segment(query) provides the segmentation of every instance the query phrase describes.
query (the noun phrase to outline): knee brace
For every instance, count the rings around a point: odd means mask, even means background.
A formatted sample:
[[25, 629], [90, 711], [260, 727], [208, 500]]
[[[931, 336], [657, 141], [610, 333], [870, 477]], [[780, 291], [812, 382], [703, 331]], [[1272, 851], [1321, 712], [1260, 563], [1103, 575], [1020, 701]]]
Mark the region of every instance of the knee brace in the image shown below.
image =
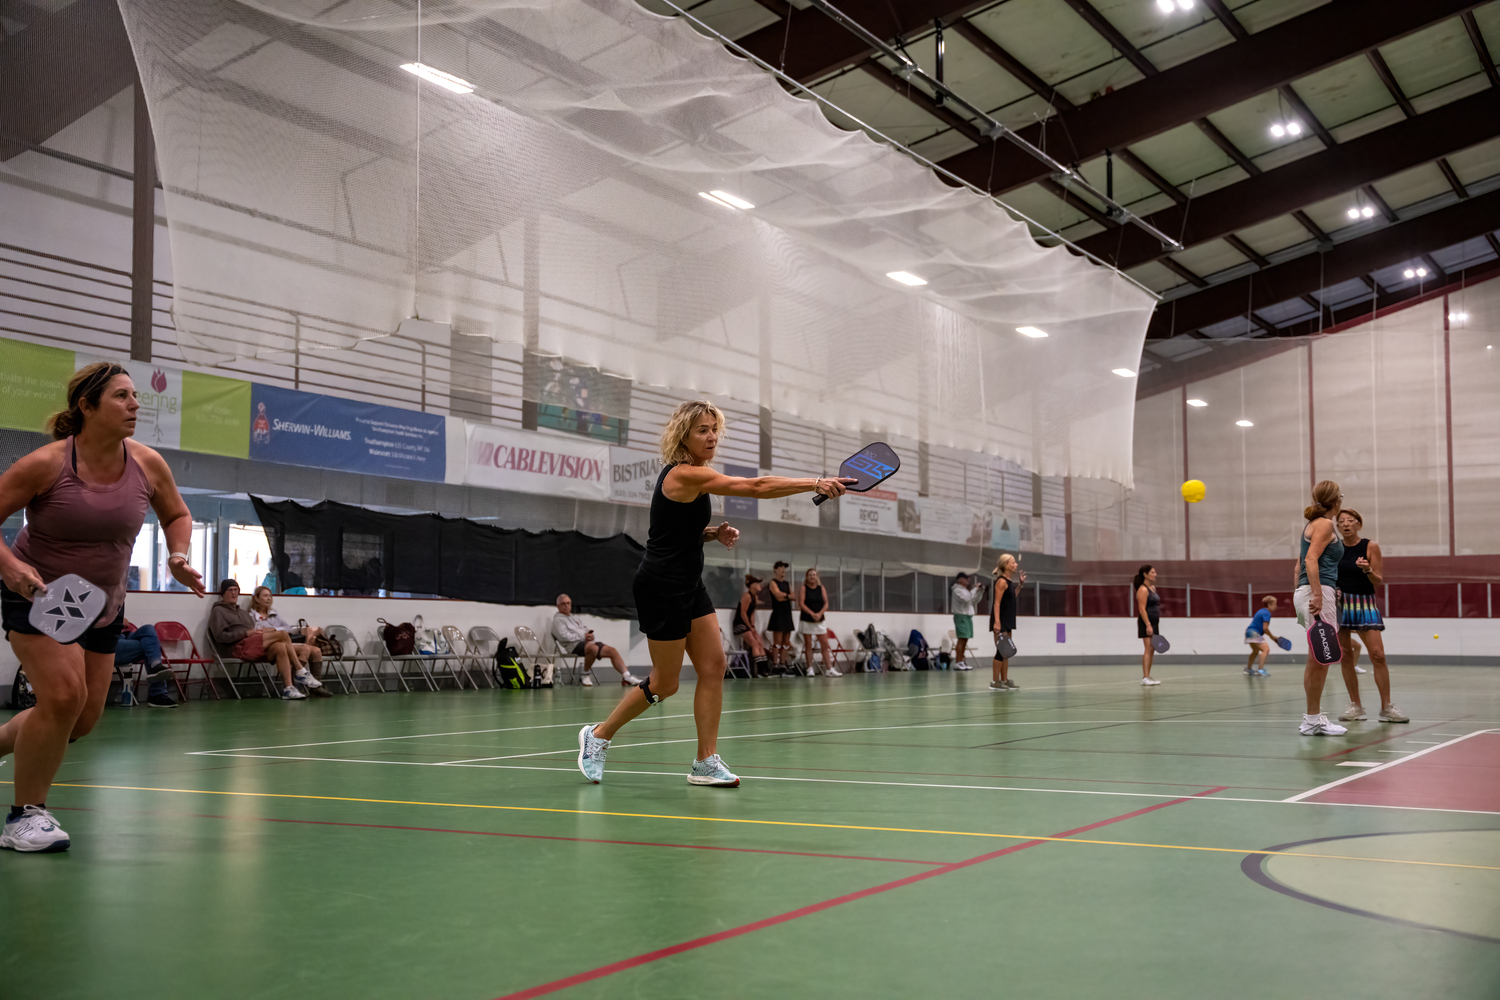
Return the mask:
[[650, 704], [654, 705], [662, 701], [661, 697], [652, 692], [649, 685], [649, 677], [640, 682], [638, 686], [645, 696]]

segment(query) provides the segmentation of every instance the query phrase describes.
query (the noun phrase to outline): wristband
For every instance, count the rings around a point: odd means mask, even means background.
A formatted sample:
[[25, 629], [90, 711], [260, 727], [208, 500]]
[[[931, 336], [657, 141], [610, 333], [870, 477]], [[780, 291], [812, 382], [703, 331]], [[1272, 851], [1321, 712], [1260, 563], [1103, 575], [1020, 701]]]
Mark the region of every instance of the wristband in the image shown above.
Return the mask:
[[175, 558], [182, 558], [185, 564], [190, 564], [190, 556], [188, 553], [180, 552], [170, 552], [168, 562]]

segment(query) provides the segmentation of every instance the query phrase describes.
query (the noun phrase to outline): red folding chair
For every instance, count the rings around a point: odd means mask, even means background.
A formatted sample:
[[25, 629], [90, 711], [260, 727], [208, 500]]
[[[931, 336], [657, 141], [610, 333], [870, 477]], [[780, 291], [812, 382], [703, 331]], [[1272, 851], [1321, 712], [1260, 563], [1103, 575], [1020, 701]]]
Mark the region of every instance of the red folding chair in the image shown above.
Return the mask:
[[[155, 622], [155, 629], [163, 650], [163, 663], [171, 667], [184, 701], [187, 696], [184, 685], [192, 682], [191, 673], [195, 665], [200, 667], [203, 674], [202, 682], [212, 693], [217, 701], [220, 697], [209, 673], [209, 667], [215, 660], [200, 655], [190, 631], [178, 621]], [[177, 678], [177, 667], [186, 667], [183, 677]], [[185, 650], [177, 644], [185, 644]]]
[[839, 656], [842, 656], [847, 664], [850, 672], [857, 670], [857, 663], [856, 658], [858, 651], [844, 647], [833, 630], [828, 628], [827, 633], [830, 640], [830, 653], [836, 667]]

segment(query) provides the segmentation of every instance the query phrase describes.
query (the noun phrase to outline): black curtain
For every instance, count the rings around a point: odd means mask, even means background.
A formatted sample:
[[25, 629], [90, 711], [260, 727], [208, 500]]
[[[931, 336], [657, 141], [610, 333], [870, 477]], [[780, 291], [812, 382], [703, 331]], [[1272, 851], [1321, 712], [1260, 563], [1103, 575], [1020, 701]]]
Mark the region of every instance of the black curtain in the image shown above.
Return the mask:
[[573, 531], [526, 532], [429, 514], [391, 515], [326, 500], [308, 508], [291, 501], [270, 502], [251, 496], [268, 540], [282, 590], [300, 585], [332, 593], [369, 594], [382, 590], [503, 604], [552, 605], [560, 592], [570, 594], [576, 611], [614, 617], [635, 617], [632, 582], [644, 548], [625, 534], [596, 539]]

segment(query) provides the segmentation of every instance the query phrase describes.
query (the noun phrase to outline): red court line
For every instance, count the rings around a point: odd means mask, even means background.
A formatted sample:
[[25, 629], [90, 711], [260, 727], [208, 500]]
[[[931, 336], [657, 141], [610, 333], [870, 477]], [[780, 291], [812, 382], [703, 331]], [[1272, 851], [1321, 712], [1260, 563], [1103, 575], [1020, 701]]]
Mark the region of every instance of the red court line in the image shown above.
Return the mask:
[[[529, 1000], [686, 952], [691, 951], [853, 902], [957, 871], [1049, 842], [1045, 840], [1032, 840], [924, 872], [806, 906], [778, 915], [615, 962], [594, 969], [502, 996], [497, 1000]], [[1083, 833], [1224, 790], [1229, 786], [1220, 786], [1194, 795], [1152, 805], [1117, 816], [1053, 835], [1055, 839]]]
[[1420, 732], [1456, 723], [1462, 720], [1457, 719], [1411, 728], [1404, 728], [1406, 724], [1390, 724], [1402, 728], [1385, 738], [1364, 743], [1320, 757], [1319, 760], [1329, 760], [1373, 746], [1394, 741], [1412, 733]]
[[1500, 733], [1481, 733], [1446, 746], [1436, 747], [1416, 757], [1400, 760], [1301, 800], [1313, 802], [1500, 812]]
[[[913, 859], [876, 857], [736, 847], [569, 837], [564, 836], [525, 834], [489, 831], [343, 822], [269, 817], [233, 816], [208, 814], [152, 812], [143, 815], [171, 815], [193, 818], [341, 827], [468, 835], [522, 839], [535, 839], [579, 843], [654, 847], [741, 853], [753, 853], [817, 858], [901, 863], [934, 866], [943, 866], [951, 863]], [[85, 807], [53, 807], [60, 811], [108, 811]]]

